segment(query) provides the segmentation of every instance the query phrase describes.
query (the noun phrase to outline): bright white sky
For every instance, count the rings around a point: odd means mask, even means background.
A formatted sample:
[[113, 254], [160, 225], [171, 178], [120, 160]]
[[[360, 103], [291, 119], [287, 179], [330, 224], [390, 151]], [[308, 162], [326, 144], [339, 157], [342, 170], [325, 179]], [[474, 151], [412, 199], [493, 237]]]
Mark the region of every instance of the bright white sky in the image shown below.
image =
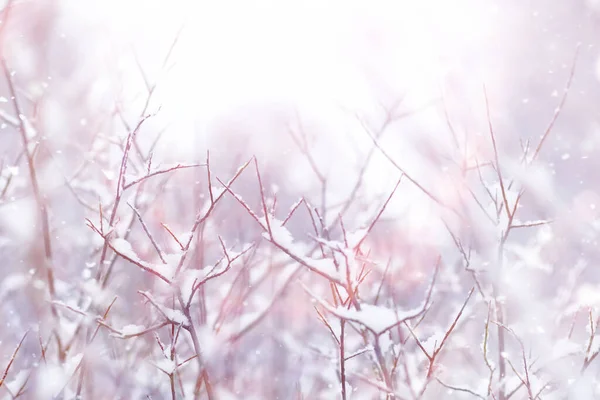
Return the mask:
[[[148, 75], [161, 76], [157, 98], [162, 107], [161, 116], [171, 122], [172, 148], [181, 150], [201, 148], [211, 124], [234, 115], [244, 106], [256, 106], [268, 116], [269, 110], [262, 105], [279, 104], [296, 110], [308, 120], [319, 121], [332, 129], [324, 129], [335, 146], [327, 156], [331, 161], [357, 143], [371, 144], [364, 132], [356, 132], [351, 141], [352, 129], [359, 130], [353, 112], [372, 117], [381, 104], [389, 105], [406, 93], [406, 108], [418, 107], [440, 96], [440, 88], [447, 73], [458, 68], [463, 73], [465, 59], [472, 57], [493, 31], [498, 10], [485, 2], [474, 0], [444, 0], [306, 1], [266, 0], [257, 1], [139, 0], [108, 0], [92, 3], [66, 0], [76, 13], [84, 13], [110, 33], [114, 47], [122, 53], [118, 61], [124, 75], [125, 89], [134, 94], [140, 87], [139, 74], [130, 55], [133, 47]], [[183, 25], [183, 31], [171, 60], [174, 67], [165, 75], [159, 75], [160, 65], [177, 32]], [[398, 179], [387, 172], [390, 164], [383, 160], [382, 169], [374, 171], [367, 181], [376, 187], [389, 187], [389, 178]], [[437, 127], [445, 123], [433, 109], [430, 114], [425, 113], [418, 123]], [[256, 144], [271, 140], [258, 129], [250, 130]], [[404, 165], [410, 164], [412, 154], [402, 154]], [[468, 71], [470, 79], [477, 80], [478, 70]], [[349, 129], [350, 119], [355, 128]]]
[[109, 25], [119, 44], [133, 43], [145, 66], [159, 64], [179, 27], [184, 26], [183, 34], [172, 59], [176, 65], [162, 85], [162, 105], [180, 117], [210, 119], [238, 105], [267, 100], [277, 100], [326, 113], [341, 105], [353, 109], [371, 108], [374, 101], [391, 101], [407, 88], [414, 103], [421, 104], [438, 95], [441, 76], [456, 57], [476, 47], [491, 29], [490, 18], [494, 9], [482, 9], [481, 2], [466, 0], [322, 1], [311, 0], [307, 1], [263, 0], [259, 1], [137, 0], [108, 0], [97, 3], [98, 12]]

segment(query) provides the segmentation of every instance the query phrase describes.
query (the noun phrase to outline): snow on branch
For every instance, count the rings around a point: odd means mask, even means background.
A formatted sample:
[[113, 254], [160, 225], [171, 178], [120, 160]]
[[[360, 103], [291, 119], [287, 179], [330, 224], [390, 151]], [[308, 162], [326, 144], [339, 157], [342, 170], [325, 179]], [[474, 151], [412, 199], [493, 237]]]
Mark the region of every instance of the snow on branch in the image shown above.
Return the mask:
[[171, 323], [177, 325], [181, 325], [184, 327], [190, 327], [190, 322], [188, 318], [181, 311], [166, 307], [158, 303], [150, 293], [146, 291], [138, 291], [138, 293], [144, 297], [156, 308], [158, 312], [162, 315]]
[[133, 264], [139, 267], [145, 271], [150, 273], [169, 284], [171, 283], [171, 279], [167, 277], [157, 270], [159, 266], [152, 264], [146, 262], [140, 259], [139, 257], [132, 248], [131, 244], [127, 240], [120, 238], [116, 238], [109, 241], [109, 247], [117, 254], [121, 257]]
[[[295, 242], [292, 235], [279, 219], [270, 216], [269, 220], [270, 224], [270, 232], [263, 232], [262, 236], [273, 244], [293, 259], [313, 272], [318, 274], [331, 281], [337, 283], [341, 283], [340, 275], [333, 259], [327, 258], [316, 259], [311, 257], [301, 255], [304, 250], [301, 245]], [[260, 218], [261, 222], [265, 219]]]
[[283, 222], [270, 215], [263, 217], [258, 217], [248, 204], [228, 186], [218, 180], [233, 197], [248, 213], [260, 226], [263, 230], [262, 236], [294, 260], [315, 273], [337, 284], [341, 284], [341, 280], [337, 269], [333, 260], [324, 258], [322, 259], [314, 259], [300, 254], [305, 250], [301, 249], [299, 244], [294, 242], [293, 236], [285, 226]]
[[410, 319], [420, 316], [425, 311], [424, 307], [420, 307], [408, 310], [402, 311], [381, 306], [377, 306], [368, 304], [360, 304], [361, 310], [349, 309], [342, 306], [334, 308], [323, 302], [320, 303], [331, 313], [335, 315], [339, 318], [358, 323], [362, 325], [375, 334], [380, 335], [400, 324]]
[[6, 112], [2, 110], [0, 110], [0, 119], [4, 121], [6, 123], [14, 127], [18, 127], [19, 126], [19, 122], [18, 119], [12, 116]]
[[430, 303], [432, 291], [438, 274], [440, 262], [440, 258], [438, 258], [435, 271], [424, 301], [421, 306], [412, 309], [406, 310], [393, 309], [381, 306], [373, 305], [360, 302], [355, 309], [349, 309], [344, 306], [333, 307], [327, 302], [313, 293], [304, 285], [305, 291], [327, 310], [327, 311], [341, 319], [360, 324], [373, 333], [378, 336], [403, 323], [409, 320], [420, 316], [425, 313]]
[[139, 177], [130, 177], [131, 181], [124, 184], [123, 188], [127, 189], [144, 181], [152, 177], [168, 173], [179, 170], [199, 167], [206, 166], [206, 164], [184, 164], [179, 163], [151, 171], [147, 171], [146, 175]]
[[137, 325], [131, 324], [124, 326], [120, 329], [115, 328], [107, 323], [102, 319], [98, 318], [97, 321], [98, 324], [106, 328], [111, 332], [111, 336], [121, 339], [128, 339], [145, 335], [145, 334], [153, 332], [169, 324], [169, 322], [164, 322], [148, 327], [141, 325]]

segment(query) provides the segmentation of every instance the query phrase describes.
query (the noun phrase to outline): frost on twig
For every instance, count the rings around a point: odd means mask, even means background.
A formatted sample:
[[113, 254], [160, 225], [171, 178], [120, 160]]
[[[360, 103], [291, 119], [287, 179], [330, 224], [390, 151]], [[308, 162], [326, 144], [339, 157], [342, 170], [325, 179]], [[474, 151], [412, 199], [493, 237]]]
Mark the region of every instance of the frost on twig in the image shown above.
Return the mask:
[[189, 319], [179, 310], [169, 308], [160, 304], [149, 292], [145, 291], [139, 291], [140, 294], [148, 300], [161, 315], [165, 317], [166, 320], [175, 325], [181, 325], [184, 327], [189, 327], [190, 323]]
[[[130, 243], [124, 239], [120, 238], [116, 238], [109, 241], [109, 247], [117, 254], [124, 259], [157, 277], [170, 285], [172, 277], [167, 277], [172, 274], [172, 271], [165, 271], [163, 266], [148, 263], [140, 259], [138, 255], [133, 250]], [[164, 269], [161, 274], [160, 269]]]
[[148, 179], [156, 176], [165, 174], [180, 170], [198, 167], [205, 166], [205, 164], [186, 164], [179, 163], [172, 165], [162, 166], [162, 168], [158, 168], [153, 170], [149, 170], [145, 175], [141, 176], [126, 176], [127, 180], [124, 184], [124, 189], [127, 189], [140, 183]]

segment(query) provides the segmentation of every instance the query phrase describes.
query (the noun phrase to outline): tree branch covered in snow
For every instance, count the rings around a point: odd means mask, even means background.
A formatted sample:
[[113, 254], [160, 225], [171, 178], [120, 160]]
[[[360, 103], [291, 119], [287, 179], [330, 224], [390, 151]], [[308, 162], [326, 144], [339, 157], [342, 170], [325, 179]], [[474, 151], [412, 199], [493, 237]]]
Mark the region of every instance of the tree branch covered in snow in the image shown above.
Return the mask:
[[[600, 32], [587, 24], [594, 7], [569, 23], [568, 16], [580, 9], [557, 4], [449, 4], [435, 0], [426, 8], [408, 2], [355, 8], [288, 4], [273, 8], [268, 18], [253, 4], [239, 4], [235, 10], [176, 2], [149, 8], [141, 17], [137, 0], [82, 5], [78, 2], [13, 1], [0, 4], [0, 250], [5, 273], [0, 279], [0, 309], [2, 313], [0, 398], [255, 399], [528, 399], [597, 398], [600, 394], [600, 318], [597, 271], [600, 198], [595, 182], [598, 121], [590, 106], [599, 100], [583, 70], [595, 71], [594, 41]], [[577, 36], [561, 30], [560, 25], [578, 26]], [[177, 12], [190, 20], [181, 27]]]

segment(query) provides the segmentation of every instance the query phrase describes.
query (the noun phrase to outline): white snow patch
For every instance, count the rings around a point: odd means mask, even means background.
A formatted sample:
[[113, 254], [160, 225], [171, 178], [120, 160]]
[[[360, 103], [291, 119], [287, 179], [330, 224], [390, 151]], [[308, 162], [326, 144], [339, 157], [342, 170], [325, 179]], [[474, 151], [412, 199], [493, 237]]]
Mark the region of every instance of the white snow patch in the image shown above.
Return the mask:
[[329, 309], [333, 314], [341, 318], [350, 320], [358, 323], [366, 327], [377, 334], [382, 333], [396, 325], [401, 321], [417, 316], [420, 312], [421, 308], [403, 311], [392, 309], [385, 307], [366, 304], [361, 304], [361, 310], [349, 310], [343, 307], [339, 307], [334, 309]]
[[139, 325], [130, 324], [125, 326], [121, 328], [121, 334], [124, 336], [138, 335], [139, 334], [147, 329], [145, 326]]
[[153, 364], [156, 366], [156, 367], [165, 373], [169, 375], [173, 373], [176, 369], [176, 364], [174, 360], [164, 358], [164, 359], [161, 360]]

